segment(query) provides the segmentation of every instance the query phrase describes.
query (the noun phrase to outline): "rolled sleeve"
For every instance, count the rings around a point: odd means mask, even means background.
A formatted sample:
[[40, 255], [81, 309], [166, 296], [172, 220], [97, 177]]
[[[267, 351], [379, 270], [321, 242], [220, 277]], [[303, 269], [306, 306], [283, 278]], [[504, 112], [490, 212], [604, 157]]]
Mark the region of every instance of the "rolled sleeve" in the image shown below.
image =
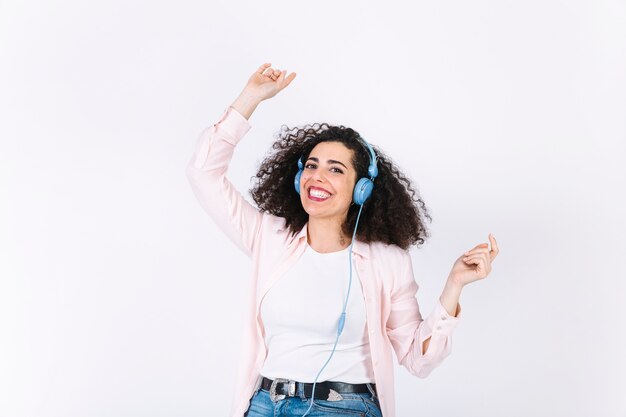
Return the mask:
[[[460, 319], [460, 304], [457, 304], [457, 316], [450, 315], [438, 299], [431, 313], [423, 320], [415, 297], [418, 287], [414, 278], [409, 254], [404, 261], [404, 268], [397, 278], [397, 283], [391, 296], [392, 302], [391, 313], [387, 322], [387, 333], [390, 341], [397, 355], [399, 364], [403, 366], [411, 373], [423, 379], [451, 353], [451, 336]], [[430, 338], [426, 353], [423, 352], [423, 343]]]
[[240, 141], [251, 128], [251, 125], [248, 120], [240, 113], [231, 106], [229, 106], [218, 121], [223, 132], [223, 139], [235, 146]]
[[451, 316], [439, 300], [438, 300], [430, 315], [426, 318], [426, 326], [431, 329], [433, 333], [446, 336], [450, 336], [460, 320], [460, 313], [461, 309], [460, 304], [458, 304], [456, 316]]

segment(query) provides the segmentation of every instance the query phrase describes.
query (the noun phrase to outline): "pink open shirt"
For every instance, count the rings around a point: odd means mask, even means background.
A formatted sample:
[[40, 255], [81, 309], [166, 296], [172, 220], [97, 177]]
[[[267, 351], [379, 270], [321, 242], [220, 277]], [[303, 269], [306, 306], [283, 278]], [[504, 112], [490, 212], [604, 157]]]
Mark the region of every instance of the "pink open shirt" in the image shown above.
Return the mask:
[[[202, 131], [192, 158], [185, 170], [194, 192], [202, 207], [230, 239], [251, 258], [253, 266], [245, 301], [246, 309], [243, 329], [242, 350], [237, 376], [236, 389], [230, 413], [234, 417], [242, 417], [248, 407], [267, 353], [264, 341], [264, 328], [259, 315], [261, 301], [267, 292], [301, 256], [307, 244], [307, 226], [294, 236], [290, 235], [283, 218], [262, 212], [245, 200], [225, 176], [236, 145], [251, 128], [249, 121], [232, 107], [228, 107], [216, 123]], [[367, 243], [356, 240], [352, 247], [353, 256], [365, 299], [367, 323], [373, 369], [383, 415], [387, 417], [395, 417], [394, 370], [392, 352], [396, 355], [399, 363], [414, 375], [424, 378], [451, 353], [451, 335], [459, 320], [461, 308], [459, 304], [456, 317], [450, 315], [439, 300], [430, 315], [423, 320], [416, 298], [418, 286], [414, 278], [410, 253], [395, 245], [389, 245], [378, 242]], [[423, 342], [431, 337], [426, 354], [422, 353]]]

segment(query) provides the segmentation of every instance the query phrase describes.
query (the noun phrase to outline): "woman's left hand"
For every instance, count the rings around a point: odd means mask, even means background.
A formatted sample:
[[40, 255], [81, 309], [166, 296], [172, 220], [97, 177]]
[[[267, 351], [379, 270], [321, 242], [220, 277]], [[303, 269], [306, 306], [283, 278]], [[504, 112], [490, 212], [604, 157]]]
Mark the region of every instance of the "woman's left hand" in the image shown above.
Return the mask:
[[499, 250], [495, 238], [489, 233], [489, 238], [492, 246], [490, 251], [486, 242], [478, 245], [461, 256], [455, 262], [450, 273], [450, 278], [453, 282], [462, 286], [486, 277], [491, 271], [491, 264], [498, 254]]

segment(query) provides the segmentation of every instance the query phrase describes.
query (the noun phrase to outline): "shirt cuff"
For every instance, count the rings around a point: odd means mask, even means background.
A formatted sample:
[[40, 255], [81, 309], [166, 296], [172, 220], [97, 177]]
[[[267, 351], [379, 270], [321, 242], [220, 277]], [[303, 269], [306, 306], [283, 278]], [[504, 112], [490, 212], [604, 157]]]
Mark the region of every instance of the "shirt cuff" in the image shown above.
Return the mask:
[[234, 145], [236, 145], [252, 127], [248, 120], [240, 113], [231, 106], [229, 106], [224, 111], [222, 115], [214, 125], [219, 125], [220, 130], [222, 131], [224, 140]]
[[445, 308], [438, 299], [437, 303], [427, 319], [428, 324], [433, 334], [449, 336], [457, 325], [460, 319], [461, 311], [460, 302], [457, 306], [457, 313], [456, 317], [449, 314]]

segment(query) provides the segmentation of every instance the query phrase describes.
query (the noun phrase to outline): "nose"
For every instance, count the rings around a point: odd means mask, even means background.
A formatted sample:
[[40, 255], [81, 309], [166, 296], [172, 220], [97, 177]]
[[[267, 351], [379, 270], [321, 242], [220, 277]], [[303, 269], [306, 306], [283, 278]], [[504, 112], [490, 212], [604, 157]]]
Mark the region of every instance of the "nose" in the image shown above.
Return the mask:
[[319, 182], [323, 182], [323, 179], [321, 175], [319, 174], [315, 174], [313, 177], [314, 180]]
[[320, 170], [318, 169], [313, 172], [310, 177], [311, 180], [319, 182], [323, 182], [325, 181], [325, 177], [322, 174], [322, 170]]

